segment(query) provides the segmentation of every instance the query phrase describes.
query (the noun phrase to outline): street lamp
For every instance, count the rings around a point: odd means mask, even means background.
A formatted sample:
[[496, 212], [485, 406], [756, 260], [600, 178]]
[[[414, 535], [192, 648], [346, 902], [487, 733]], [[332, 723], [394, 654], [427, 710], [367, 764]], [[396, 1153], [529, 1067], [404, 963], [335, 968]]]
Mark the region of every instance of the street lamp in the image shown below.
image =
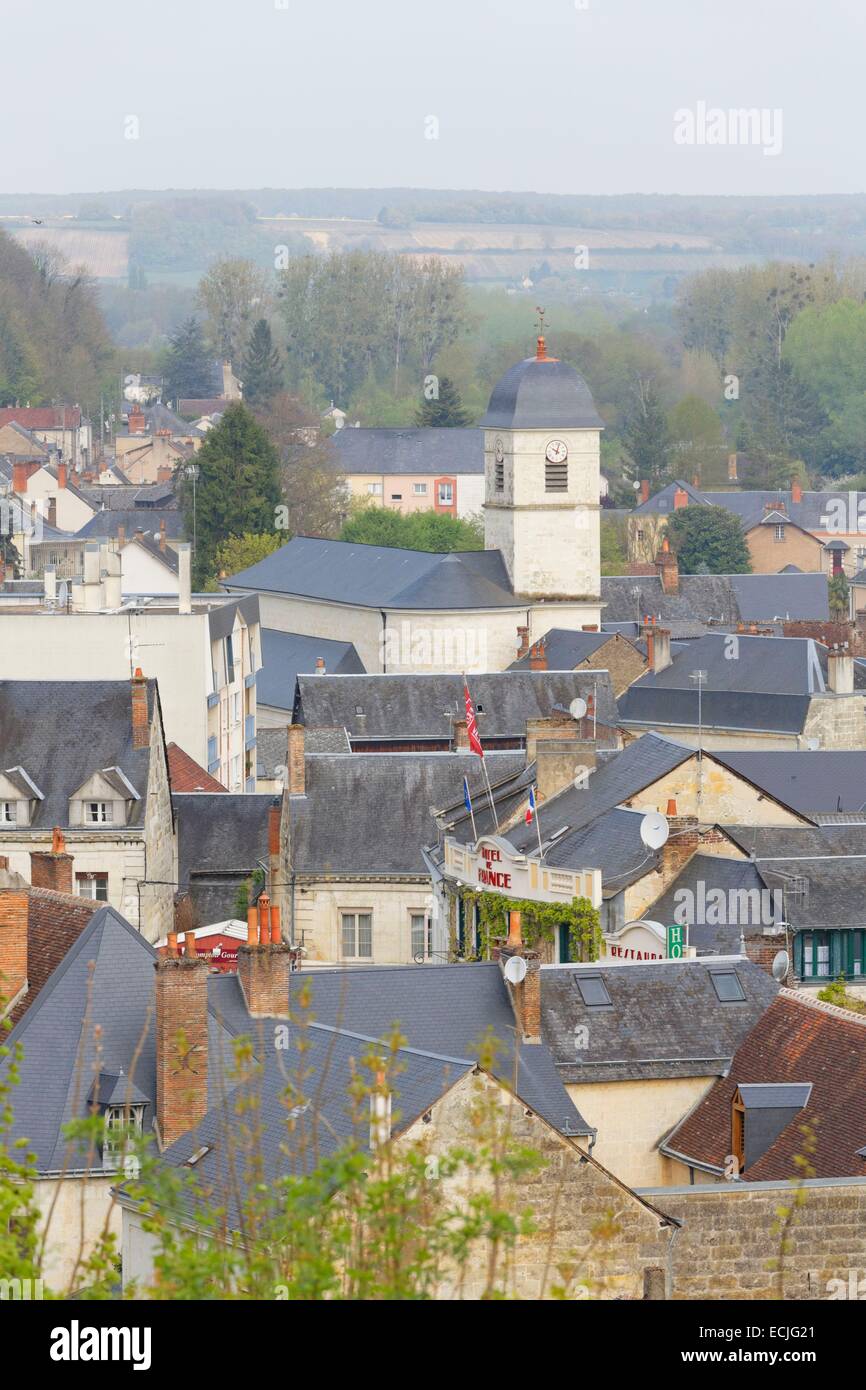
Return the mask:
[[696, 683], [698, 695], [698, 804], [700, 805], [702, 790], [702, 690], [707, 678], [707, 672], [703, 670], [695, 670], [690, 673], [690, 679]]

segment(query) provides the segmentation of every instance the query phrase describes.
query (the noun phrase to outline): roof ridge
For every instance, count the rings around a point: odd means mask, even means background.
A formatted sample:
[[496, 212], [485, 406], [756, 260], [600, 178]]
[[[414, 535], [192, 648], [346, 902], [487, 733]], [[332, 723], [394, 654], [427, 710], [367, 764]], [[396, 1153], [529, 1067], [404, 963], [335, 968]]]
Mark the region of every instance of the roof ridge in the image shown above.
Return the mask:
[[862, 1014], [806, 995], [801, 991], [793, 990], [787, 987], [781, 987], [776, 998], [783, 998], [837, 1018], [844, 1021], [866, 1027], [866, 1013]]

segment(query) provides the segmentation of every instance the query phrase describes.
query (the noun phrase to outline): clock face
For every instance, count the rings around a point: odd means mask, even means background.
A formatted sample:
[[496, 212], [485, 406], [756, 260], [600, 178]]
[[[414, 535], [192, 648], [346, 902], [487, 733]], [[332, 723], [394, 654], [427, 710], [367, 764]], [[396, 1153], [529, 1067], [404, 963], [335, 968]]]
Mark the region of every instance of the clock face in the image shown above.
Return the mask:
[[504, 458], [504, 446], [501, 438], [497, 438], [495, 442], [495, 458], [497, 463], [501, 463]]
[[560, 440], [552, 440], [548, 445], [546, 451], [546, 457], [548, 461], [555, 463], [562, 463], [566, 461], [568, 456], [568, 450], [566, 444]]

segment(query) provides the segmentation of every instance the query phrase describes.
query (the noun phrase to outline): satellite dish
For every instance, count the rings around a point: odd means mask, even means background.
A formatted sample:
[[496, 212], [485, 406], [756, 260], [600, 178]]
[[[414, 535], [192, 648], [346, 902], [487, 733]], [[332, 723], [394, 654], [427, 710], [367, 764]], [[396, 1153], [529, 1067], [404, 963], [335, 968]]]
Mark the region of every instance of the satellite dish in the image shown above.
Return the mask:
[[640, 825], [640, 836], [645, 846], [653, 850], [661, 848], [668, 840], [670, 830], [667, 818], [659, 812], [648, 812], [642, 819]]
[[780, 984], [786, 980], [790, 969], [790, 961], [788, 953], [784, 950], [779, 950], [774, 958], [771, 966], [773, 978]]
[[524, 980], [527, 972], [527, 967], [525, 959], [520, 956], [513, 956], [508, 959], [504, 969], [505, 978], [513, 985], [518, 985]]
[[572, 716], [575, 720], [580, 720], [586, 714], [588, 706], [586, 700], [581, 697], [578, 697], [570, 703], [569, 709]]

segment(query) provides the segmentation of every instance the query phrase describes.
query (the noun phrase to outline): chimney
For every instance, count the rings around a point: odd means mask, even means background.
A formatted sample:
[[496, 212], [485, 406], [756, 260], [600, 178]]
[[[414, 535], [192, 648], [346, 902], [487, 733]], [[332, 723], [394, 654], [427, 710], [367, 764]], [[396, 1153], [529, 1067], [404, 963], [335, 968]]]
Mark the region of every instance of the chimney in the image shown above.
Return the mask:
[[148, 711], [147, 680], [143, 676], [141, 668], [136, 668], [131, 683], [132, 745], [134, 750], [149, 747], [150, 739], [150, 727]]
[[167, 465], [160, 465], [157, 470], [157, 476], [156, 481], [161, 484], [171, 482], [173, 474], [173, 470]]
[[326, 665], [325, 660], [321, 657], [317, 657], [315, 665], [315, 674], [320, 675], [326, 675]]
[[650, 485], [648, 480], [640, 480], [639, 499], [640, 504], [643, 504], [649, 501], [650, 493]]
[[798, 504], [802, 502], [802, 486], [798, 479], [791, 479], [791, 498], [792, 504]]
[[305, 795], [305, 729], [303, 724], [293, 724], [288, 727], [288, 744], [287, 751], [289, 794], [301, 796]]
[[159, 546], [162, 553], [165, 553], [166, 547], [166, 523], [164, 518], [160, 519], [159, 534]]
[[32, 887], [43, 888], [72, 895], [73, 891], [73, 876], [72, 872], [73, 856], [67, 852], [62, 831], [58, 826], [53, 831], [51, 851], [30, 852], [31, 872]]
[[238, 977], [250, 1015], [254, 1018], [289, 1016], [289, 984], [292, 961], [292, 950], [281, 938], [280, 909], [271, 905], [267, 893], [261, 893], [257, 906], [248, 910], [248, 941], [238, 950]]
[[738, 482], [738, 454], [735, 452], [728, 455], [728, 481], [733, 482]]
[[828, 688], [836, 695], [851, 695], [854, 691], [854, 674], [853, 657], [848, 649], [835, 648], [828, 653]]
[[508, 960], [514, 957], [522, 957], [527, 965], [526, 974], [522, 982], [516, 986], [506, 981], [523, 1043], [539, 1043], [541, 1039], [541, 995], [540, 952], [526, 949], [522, 942], [521, 918], [519, 911], [509, 911], [509, 934], [506, 942], [499, 950], [500, 965], [503, 969]]
[[0, 894], [0, 1019], [4, 1018], [27, 988], [28, 954], [28, 930], [29, 898], [26, 891], [4, 889]]
[[594, 741], [571, 737], [567, 740], [543, 739], [535, 743], [533, 760], [536, 766], [536, 783], [539, 802], [547, 800], [569, 786], [575, 784], [578, 769], [585, 769], [588, 775], [595, 769], [597, 762], [597, 751]]
[[661, 548], [656, 557], [656, 568], [663, 590], [665, 594], [675, 595], [679, 594], [679, 577], [678, 562], [676, 556], [670, 549], [668, 538], [664, 537]]
[[191, 614], [191, 550], [189, 542], [184, 542], [177, 545], [179, 589], [178, 610], [179, 614]]
[[468, 728], [466, 718], [462, 719], [456, 719], [452, 721], [452, 735], [454, 751], [465, 752], [469, 752], [469, 745]]
[[57, 500], [55, 495], [47, 499], [47, 521], [50, 527], [57, 527]]
[[143, 433], [146, 427], [145, 415], [138, 405], [134, 405], [129, 413], [128, 420], [128, 428], [130, 434]]
[[281, 828], [281, 804], [278, 800], [269, 808], [268, 825], [269, 882], [272, 890], [280, 880]]
[[117, 528], [117, 548], [122, 549], [126, 541], [126, 533], [124, 524], [119, 524]]
[[529, 661], [531, 670], [540, 671], [546, 671], [548, 668], [545, 644], [543, 638], [531, 646], [529, 652]]
[[653, 672], [659, 673], [671, 665], [671, 632], [656, 626], [654, 634], [653, 663]]
[[516, 659], [519, 660], [526, 656], [529, 651], [529, 630], [528, 626], [517, 626], [518, 646]]
[[[697, 816], [676, 816], [670, 814], [671, 800], [668, 800], [668, 809], [669, 837], [664, 846], [657, 852], [659, 857], [658, 869], [662, 877], [663, 888], [675, 880], [685, 865], [699, 848], [700, 842], [699, 820]], [[676, 801], [672, 802], [676, 810]]]
[[57, 479], [58, 489], [62, 490], [67, 488], [68, 482], [68, 467], [65, 461], [59, 461], [57, 467]]
[[674, 510], [678, 510], [688, 506], [689, 502], [688, 494], [682, 487], [677, 486], [674, 495]]
[[169, 935], [168, 953], [156, 961], [156, 1110], [160, 1144], [163, 1150], [201, 1123], [208, 1109], [208, 960], [197, 954], [194, 933], [185, 933], [185, 955], [177, 955], [177, 933]]

